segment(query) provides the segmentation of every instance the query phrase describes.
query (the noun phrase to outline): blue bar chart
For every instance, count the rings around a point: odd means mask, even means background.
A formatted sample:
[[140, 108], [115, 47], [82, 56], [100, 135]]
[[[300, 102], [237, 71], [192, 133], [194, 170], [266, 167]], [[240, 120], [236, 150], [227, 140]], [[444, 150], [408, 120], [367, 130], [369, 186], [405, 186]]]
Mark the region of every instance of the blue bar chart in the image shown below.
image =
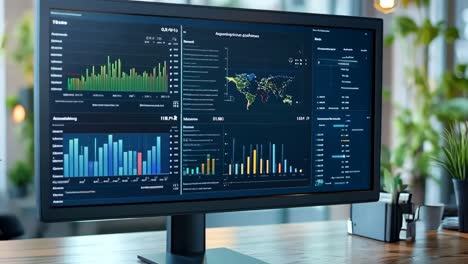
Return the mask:
[[169, 134], [127, 134], [64, 134], [63, 166], [64, 177], [91, 177], [114, 176], [130, 176], [157, 175], [168, 174], [170, 166], [169, 148], [170, 144], [169, 139]]

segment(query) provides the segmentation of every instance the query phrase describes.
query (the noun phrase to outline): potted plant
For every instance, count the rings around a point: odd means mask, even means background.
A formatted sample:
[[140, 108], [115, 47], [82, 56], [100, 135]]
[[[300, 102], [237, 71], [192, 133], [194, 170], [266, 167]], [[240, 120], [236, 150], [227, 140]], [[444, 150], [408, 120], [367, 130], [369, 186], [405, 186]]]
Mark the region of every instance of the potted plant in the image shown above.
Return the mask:
[[391, 155], [390, 151], [388, 147], [383, 145], [381, 151], [381, 184], [382, 184], [381, 188], [384, 192], [389, 193], [392, 197], [392, 203], [397, 203], [397, 198], [399, 194], [406, 191], [409, 185], [404, 184], [400, 172], [395, 172], [391, 162]]
[[21, 69], [23, 73], [24, 88], [19, 91], [17, 95], [9, 96], [6, 101], [7, 107], [15, 117], [14, 109], [20, 105], [24, 114], [22, 114], [23, 120], [19, 121], [16, 120], [19, 134], [24, 148], [24, 160], [17, 161], [8, 172], [8, 178], [13, 187], [12, 193], [17, 197], [21, 197], [27, 195], [28, 186], [32, 183], [34, 172], [34, 125], [33, 102], [33, 82], [34, 50], [34, 34], [33, 30], [34, 26], [32, 12], [27, 12], [22, 18], [16, 26], [13, 38], [7, 37], [6, 35], [1, 38], [0, 49], [6, 51]]
[[33, 173], [31, 165], [24, 161], [18, 161], [9, 171], [8, 177], [10, 181], [15, 187], [10, 194], [14, 197], [23, 197], [27, 196], [28, 192], [28, 188], [33, 179]]
[[466, 121], [457, 126], [453, 126], [445, 131], [443, 136], [442, 157], [435, 157], [433, 158], [435, 162], [448, 172], [453, 181], [457, 204], [459, 221], [459, 231], [468, 233], [468, 122]]
[[454, 42], [459, 36], [457, 28], [448, 26], [445, 21], [432, 21], [429, 12], [430, 1], [412, 0], [401, 1], [403, 9], [412, 8], [418, 13], [415, 17], [403, 14], [395, 16], [393, 20], [392, 31], [385, 39], [386, 44], [390, 45], [398, 40], [406, 45], [404, 67], [406, 75], [406, 87], [410, 95], [406, 105], [395, 104], [396, 112], [395, 124], [397, 135], [396, 147], [392, 151], [392, 163], [396, 170], [402, 173], [405, 178], [409, 179], [415, 202], [420, 204], [424, 203], [424, 187], [426, 179], [431, 178], [437, 181], [430, 169], [430, 157], [435, 156], [439, 152], [440, 134], [433, 122], [437, 119], [444, 127], [448, 120], [466, 118], [468, 114], [468, 99], [465, 92], [468, 84], [464, 76], [466, 67], [462, 65], [449, 69], [441, 80], [434, 80], [429, 73], [429, 49], [434, 40], [441, 36], [449, 44]]

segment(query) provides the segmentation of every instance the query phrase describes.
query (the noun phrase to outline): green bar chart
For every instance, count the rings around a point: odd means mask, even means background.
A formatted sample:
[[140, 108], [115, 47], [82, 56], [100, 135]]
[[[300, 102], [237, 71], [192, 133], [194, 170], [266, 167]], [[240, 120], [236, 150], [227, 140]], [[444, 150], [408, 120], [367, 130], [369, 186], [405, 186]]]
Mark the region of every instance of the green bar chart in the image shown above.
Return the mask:
[[83, 91], [106, 92], [137, 92], [160, 93], [168, 93], [168, 75], [166, 62], [159, 63], [149, 71], [138, 72], [135, 68], [130, 68], [126, 71], [122, 70], [126, 67], [120, 59], [112, 60], [108, 55], [107, 60], [107, 64], [86, 68], [84, 73], [79, 77], [67, 78], [67, 89], [70, 91]]

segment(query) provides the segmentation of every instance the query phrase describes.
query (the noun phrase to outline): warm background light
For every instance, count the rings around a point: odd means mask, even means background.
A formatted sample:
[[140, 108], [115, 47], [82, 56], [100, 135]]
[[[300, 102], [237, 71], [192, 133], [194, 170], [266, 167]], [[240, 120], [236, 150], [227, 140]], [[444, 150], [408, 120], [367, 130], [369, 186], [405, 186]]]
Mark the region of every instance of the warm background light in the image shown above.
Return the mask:
[[21, 105], [17, 105], [13, 108], [12, 113], [13, 121], [16, 123], [20, 123], [25, 120], [26, 114], [25, 108]]
[[393, 12], [397, 4], [397, 0], [374, 0], [374, 7], [379, 11], [386, 14]]
[[386, 9], [393, 8], [394, 8], [396, 3], [395, 0], [380, 0], [379, 2], [381, 7]]

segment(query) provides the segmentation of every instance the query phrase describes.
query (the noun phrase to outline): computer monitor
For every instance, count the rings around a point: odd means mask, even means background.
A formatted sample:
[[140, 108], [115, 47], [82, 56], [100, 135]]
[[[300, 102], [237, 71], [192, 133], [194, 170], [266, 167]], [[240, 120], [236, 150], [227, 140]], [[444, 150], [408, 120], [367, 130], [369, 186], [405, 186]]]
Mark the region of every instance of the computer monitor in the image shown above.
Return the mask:
[[129, 1], [79, 0], [70, 1], [43, 0], [37, 2], [37, 25], [35, 111], [36, 117], [36, 166], [40, 219], [49, 222], [178, 215], [169, 220], [168, 250], [173, 253], [204, 253], [204, 214], [213, 212], [365, 202], [377, 200], [379, 191], [381, 98], [382, 23], [379, 19], [283, 12], [222, 8]]

